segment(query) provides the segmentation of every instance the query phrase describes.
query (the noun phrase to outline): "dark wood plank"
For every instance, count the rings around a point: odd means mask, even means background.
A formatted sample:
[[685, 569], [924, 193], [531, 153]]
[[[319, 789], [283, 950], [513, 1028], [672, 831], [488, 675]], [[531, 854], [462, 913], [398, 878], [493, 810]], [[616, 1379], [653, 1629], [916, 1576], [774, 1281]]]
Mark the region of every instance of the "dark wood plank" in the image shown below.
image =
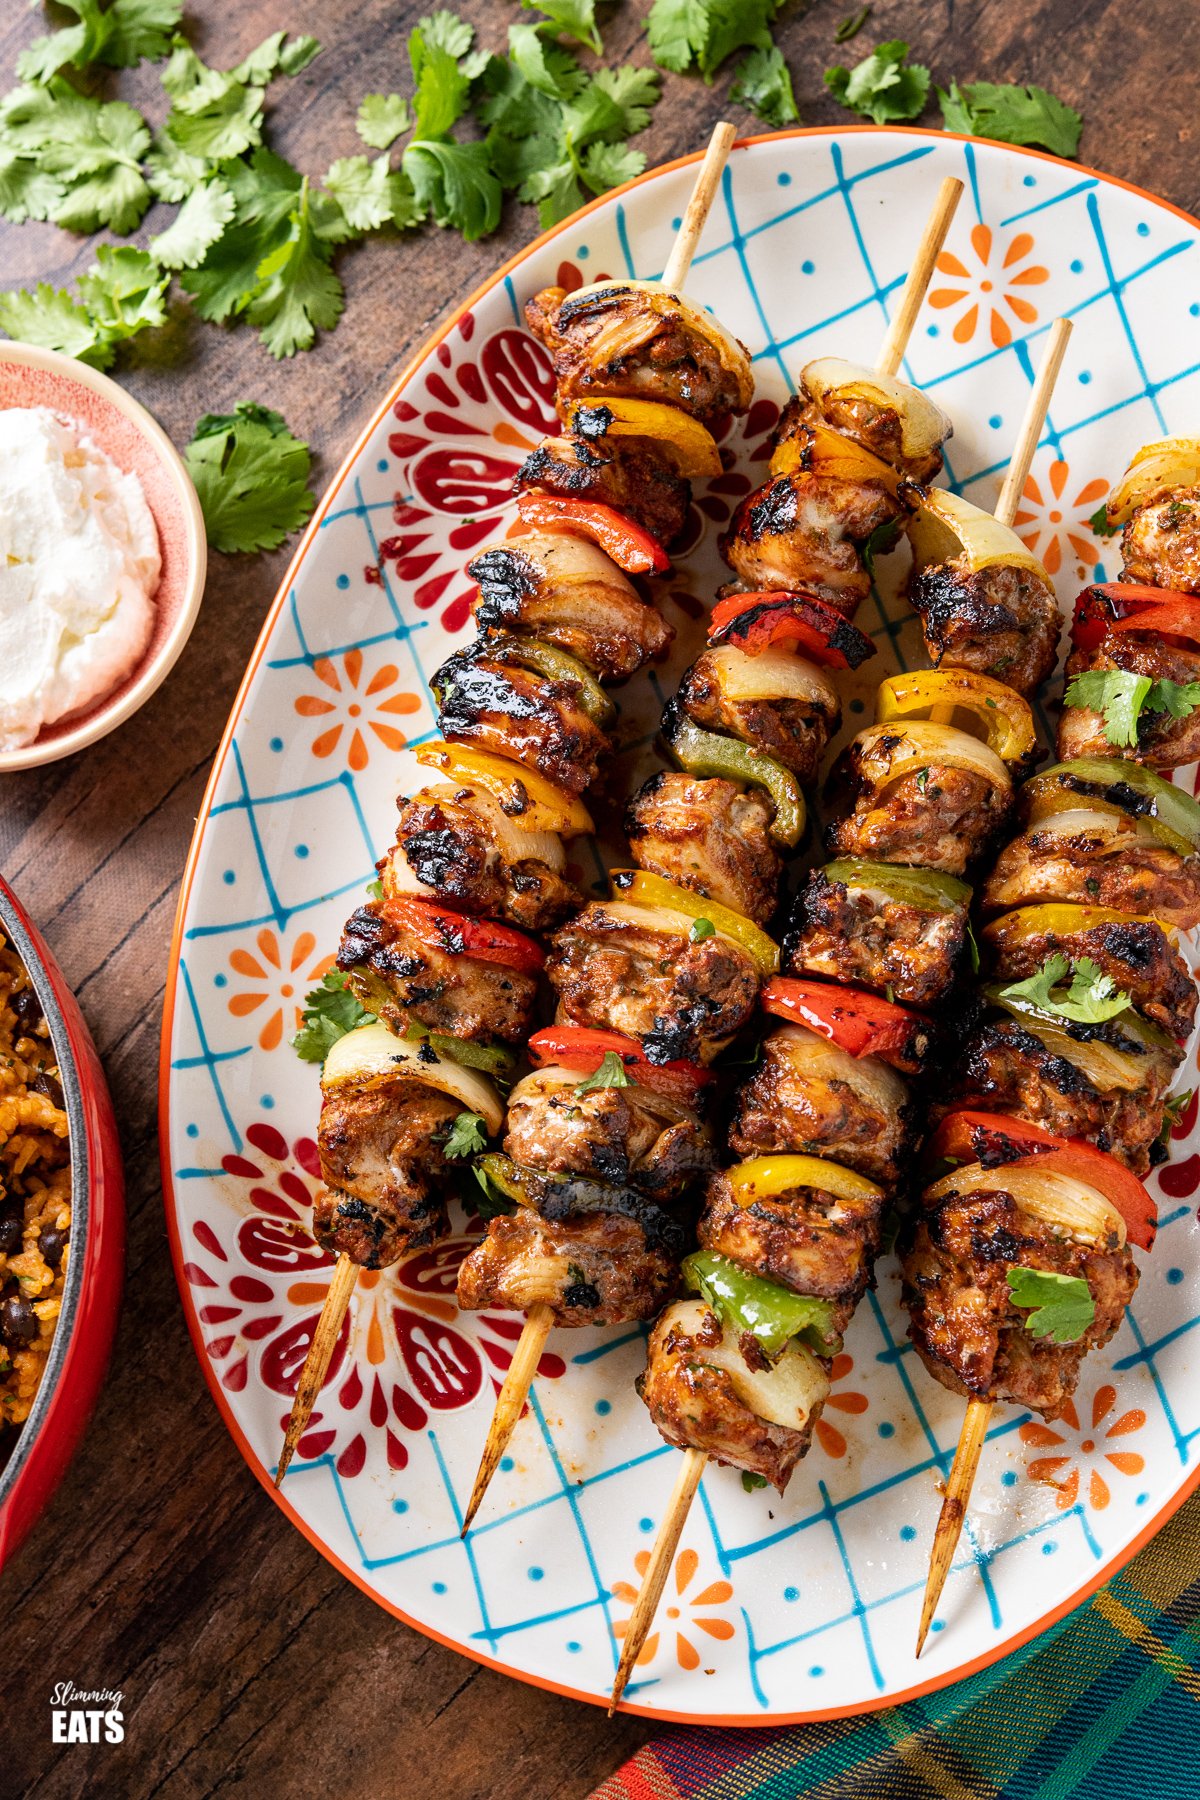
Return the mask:
[[[163, 974], [178, 881], [211, 756], [286, 556], [214, 560], [200, 624], [171, 681], [135, 720], [82, 757], [0, 782], [0, 864], [41, 923], [79, 993], [108, 1066], [129, 1162], [129, 1279], [114, 1363], [97, 1416], [54, 1504], [8, 1572], [2, 1674], [5, 1792], [54, 1797], [105, 1791], [136, 1800], [157, 1796], [423, 1795], [436, 1769], [438, 1791], [457, 1800], [584, 1796], [650, 1729], [510, 1682], [401, 1627], [340, 1577], [288, 1526], [252, 1479], [210, 1405], [185, 1333], [167, 1256], [157, 1171], [155, 1080]], [[821, 70], [889, 36], [907, 36], [940, 77], [1037, 80], [1084, 110], [1082, 156], [1193, 211], [1200, 202], [1200, 166], [1179, 73], [1200, 63], [1200, 12], [1167, 0], [1126, 7], [1113, 0], [947, 0], [933, 6], [879, 3], [865, 32], [843, 52], [831, 40], [849, 0], [790, 7], [780, 29], [806, 124], [846, 122], [821, 85]], [[469, 247], [451, 234], [366, 246], [345, 256], [346, 318], [311, 354], [279, 366], [248, 332], [207, 327], [179, 309], [168, 328], [123, 364], [118, 374], [183, 444], [197, 415], [251, 397], [277, 406], [318, 451], [318, 481], [334, 471], [387, 376], [461, 296], [534, 232], [530, 214], [514, 207], [497, 239]], [[226, 66], [277, 25], [318, 33], [326, 53], [276, 100], [274, 138], [284, 152], [313, 172], [354, 149], [352, 113], [362, 93], [405, 84], [404, 32], [422, 8], [408, 0], [266, 0], [251, 8], [207, 0], [195, 6], [202, 50]], [[49, 1687], [59, 1679], [126, 1690], [129, 1740], [113, 1750], [56, 1749], [49, 1740]], [[655, 161], [695, 148], [727, 105], [727, 88], [671, 78], [647, 141]], [[87, 247], [48, 226], [3, 229], [0, 258], [5, 284], [67, 279], [90, 260]], [[643, 5], [623, 4], [606, 30], [610, 55], [644, 61]], [[0, 70], [41, 27], [36, 15], [8, 6], [0, 30]], [[497, 44], [511, 11], [472, 0], [460, 8]], [[151, 96], [154, 77], [134, 75], [123, 92]]]

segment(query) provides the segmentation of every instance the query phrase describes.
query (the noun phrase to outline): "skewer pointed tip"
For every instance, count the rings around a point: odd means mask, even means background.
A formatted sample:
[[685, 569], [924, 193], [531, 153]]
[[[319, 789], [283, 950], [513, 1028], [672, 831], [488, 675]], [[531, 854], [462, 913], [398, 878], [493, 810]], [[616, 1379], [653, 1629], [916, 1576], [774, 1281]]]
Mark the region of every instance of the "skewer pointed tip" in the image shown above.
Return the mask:
[[273, 1481], [274, 1490], [279, 1491], [297, 1445], [303, 1434], [324, 1381], [357, 1278], [358, 1267], [345, 1253], [339, 1256], [298, 1383], [289, 1418], [283, 1447]]
[[553, 1313], [550, 1307], [537, 1302], [528, 1311], [524, 1328], [497, 1398], [484, 1448], [469, 1500], [466, 1507], [460, 1537], [465, 1538], [486, 1493], [522, 1411], [548, 1335], [553, 1323]]
[[950, 1473], [946, 1485], [932, 1550], [916, 1644], [916, 1657], [920, 1656], [941, 1597], [959, 1539], [992, 1410], [991, 1401], [972, 1399], [968, 1405]]
[[628, 1621], [609, 1703], [608, 1716], [613, 1716], [621, 1700], [631, 1673], [641, 1653], [655, 1615], [691, 1503], [708, 1461], [706, 1452], [689, 1448], [683, 1456], [677, 1478], [643, 1577], [642, 1585]]

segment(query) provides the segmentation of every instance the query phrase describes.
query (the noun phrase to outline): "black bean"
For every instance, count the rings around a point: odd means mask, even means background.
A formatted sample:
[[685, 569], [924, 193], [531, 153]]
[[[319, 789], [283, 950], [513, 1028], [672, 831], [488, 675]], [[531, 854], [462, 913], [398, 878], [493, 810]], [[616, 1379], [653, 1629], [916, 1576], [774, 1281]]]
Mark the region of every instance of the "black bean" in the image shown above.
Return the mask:
[[11, 1000], [12, 1008], [18, 1019], [27, 1031], [31, 1032], [36, 1029], [43, 1016], [41, 1004], [35, 991], [31, 987], [25, 989]]
[[23, 1296], [13, 1295], [0, 1302], [0, 1340], [11, 1345], [32, 1342], [38, 1336], [38, 1321], [29, 1302]]
[[8, 1255], [18, 1250], [22, 1240], [22, 1220], [19, 1214], [7, 1214], [0, 1217], [0, 1254]]
[[43, 1259], [50, 1268], [57, 1269], [60, 1263], [67, 1240], [67, 1232], [57, 1227], [45, 1227], [38, 1236], [38, 1247]]

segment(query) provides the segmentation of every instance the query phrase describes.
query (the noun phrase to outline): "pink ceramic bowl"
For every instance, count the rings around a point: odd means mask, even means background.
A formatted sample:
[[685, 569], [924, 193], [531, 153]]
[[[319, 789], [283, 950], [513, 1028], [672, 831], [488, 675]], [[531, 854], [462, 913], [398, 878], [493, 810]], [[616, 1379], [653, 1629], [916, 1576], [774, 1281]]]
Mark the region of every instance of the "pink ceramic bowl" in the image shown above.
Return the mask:
[[80, 1008], [42, 938], [6, 884], [0, 878], [0, 929], [25, 965], [48, 1023], [60, 1071], [70, 1136], [73, 1218], [63, 1304], [46, 1370], [30, 1414], [0, 1472], [0, 1570], [35, 1521], [60, 1480], [95, 1403], [113, 1339], [122, 1284], [124, 1256], [124, 1193], [122, 1155], [104, 1072]]
[[38, 766], [65, 757], [95, 742], [127, 719], [155, 692], [179, 657], [194, 625], [203, 592], [206, 569], [206, 540], [200, 503], [185, 466], [165, 432], [140, 404], [107, 376], [60, 353], [15, 342], [0, 343], [0, 408], [45, 406], [74, 419], [123, 470], [137, 474], [158, 529], [163, 572], [155, 598], [157, 614], [153, 635], [141, 662], [120, 685], [87, 710], [45, 728], [33, 744], [0, 753], [0, 773]]

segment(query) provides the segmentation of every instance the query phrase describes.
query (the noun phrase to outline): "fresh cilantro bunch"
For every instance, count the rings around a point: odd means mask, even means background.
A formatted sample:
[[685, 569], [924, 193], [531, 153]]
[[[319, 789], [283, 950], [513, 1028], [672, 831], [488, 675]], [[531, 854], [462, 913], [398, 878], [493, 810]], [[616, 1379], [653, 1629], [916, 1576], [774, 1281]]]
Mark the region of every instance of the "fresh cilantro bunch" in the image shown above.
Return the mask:
[[0, 293], [0, 325], [11, 337], [70, 355], [96, 368], [106, 369], [113, 363], [118, 346], [144, 330], [165, 323], [165, 293], [170, 276], [149, 252], [128, 246], [100, 245], [92, 268], [76, 282], [77, 297], [42, 282], [32, 291], [15, 290]]
[[909, 44], [901, 39], [883, 43], [851, 69], [838, 65], [824, 71], [825, 84], [842, 105], [881, 125], [916, 119], [924, 109], [931, 81], [930, 70], [922, 64], [908, 64]]
[[648, 40], [654, 60], [665, 69], [680, 73], [694, 69], [711, 85], [720, 66], [739, 49], [748, 51], [736, 70], [729, 98], [747, 107], [772, 128], [781, 128], [799, 119], [788, 65], [771, 37], [771, 26], [783, 0], [654, 0], [647, 21]]
[[1019, 145], [1038, 146], [1068, 159], [1077, 155], [1083, 120], [1077, 112], [1041, 87], [980, 82], [961, 85], [952, 81], [948, 90], [936, 90], [945, 129]]
[[[308, 444], [294, 437], [279, 413], [254, 403], [240, 402], [232, 415], [204, 415], [183, 455], [200, 499], [210, 545], [226, 553], [273, 549], [308, 520], [315, 502], [308, 486], [311, 462]], [[342, 975], [331, 971], [306, 998], [302, 1029], [294, 1043], [299, 1055], [321, 1061], [333, 1040], [369, 1015], [345, 989]], [[303, 1046], [324, 1046], [319, 1059]]]
[[1125, 670], [1092, 670], [1076, 675], [1069, 681], [1065, 694], [1066, 705], [1086, 708], [1103, 714], [1105, 738], [1115, 746], [1130, 749], [1138, 744], [1140, 723], [1144, 714], [1167, 713], [1176, 720], [1188, 717], [1200, 704], [1200, 680], [1181, 684], [1167, 678], [1156, 678]]
[[1047, 959], [1039, 971], [1021, 982], [1008, 985], [1001, 990], [1002, 998], [1026, 1001], [1044, 1011], [1077, 1023], [1096, 1024], [1113, 1018], [1130, 1009], [1132, 1003], [1129, 994], [1118, 988], [1112, 978], [1103, 972], [1092, 958], [1084, 957], [1071, 961], [1059, 952]]
[[63, 9], [73, 14], [78, 22], [38, 39], [18, 57], [17, 72], [24, 82], [47, 82], [67, 64], [82, 70], [95, 62], [114, 68], [133, 67], [143, 59], [160, 59], [167, 55], [172, 37], [181, 22], [184, 0], [87, 0], [58, 0]]
[[150, 132], [139, 112], [121, 101], [106, 102], [82, 95], [62, 77], [54, 77], [43, 85], [25, 84], [0, 98], [0, 212], [17, 224], [27, 219], [48, 220], [74, 232], [91, 233], [107, 226], [121, 235], [136, 229], [152, 199], [141, 165], [150, 145]]

